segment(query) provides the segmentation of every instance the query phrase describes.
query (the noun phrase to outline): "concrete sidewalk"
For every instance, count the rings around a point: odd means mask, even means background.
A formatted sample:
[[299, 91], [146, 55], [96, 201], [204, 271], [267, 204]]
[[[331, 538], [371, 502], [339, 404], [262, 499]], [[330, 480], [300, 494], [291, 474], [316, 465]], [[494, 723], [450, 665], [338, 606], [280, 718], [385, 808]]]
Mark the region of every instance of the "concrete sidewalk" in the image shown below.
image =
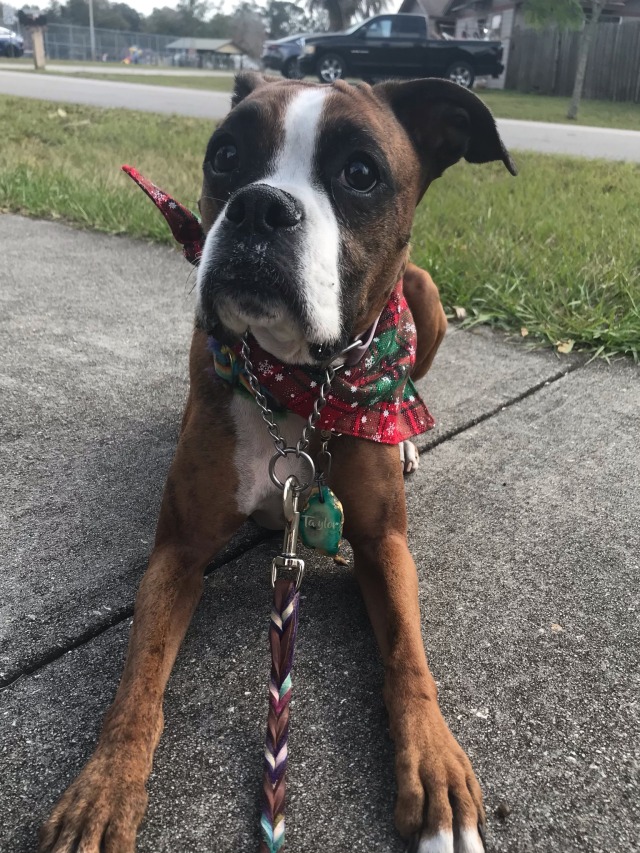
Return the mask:
[[[610, 366], [528, 351], [496, 334], [451, 331], [422, 390], [439, 424], [425, 439], [421, 469], [407, 481], [412, 548], [419, 567], [424, 633], [445, 716], [475, 765], [485, 793], [489, 819], [488, 850], [510, 853], [632, 853], [640, 833], [639, 615], [640, 609], [640, 454], [638, 450], [639, 369], [625, 362]], [[5, 215], [0, 217], [0, 484], [0, 672], [1, 852], [32, 852], [38, 824], [90, 753], [122, 666], [133, 599], [150, 546], [162, 484], [173, 450], [186, 389], [187, 350], [192, 311], [188, 264], [167, 249]], [[150, 784], [150, 808], [140, 836], [139, 853], [244, 853], [255, 849], [268, 665], [266, 634], [270, 597], [266, 571], [276, 544], [250, 525], [218, 560], [170, 683], [165, 705], [166, 725]], [[394, 853], [403, 849], [392, 826], [393, 798], [392, 752], [380, 690], [383, 673], [351, 572], [310, 554], [304, 583], [291, 734], [287, 849], [301, 853]]]

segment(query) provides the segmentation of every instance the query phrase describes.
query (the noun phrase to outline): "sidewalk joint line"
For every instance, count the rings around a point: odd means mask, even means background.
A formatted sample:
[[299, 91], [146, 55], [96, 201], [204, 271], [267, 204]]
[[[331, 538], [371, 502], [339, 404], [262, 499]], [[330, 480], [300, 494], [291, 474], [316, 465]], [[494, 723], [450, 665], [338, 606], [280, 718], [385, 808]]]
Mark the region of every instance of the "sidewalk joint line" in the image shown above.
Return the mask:
[[430, 452], [442, 444], [456, 437], [462, 433], [490, 419], [516, 404], [534, 395], [546, 387], [586, 366], [582, 361], [568, 366], [509, 399], [490, 410], [441, 435], [431, 443], [423, 446], [418, 445], [418, 449], [421, 454]]
[[[134, 608], [132, 603], [113, 612], [108, 619], [94, 625], [78, 635], [63, 646], [59, 646], [42, 654], [23, 667], [20, 672], [0, 679], [0, 693], [12, 687], [22, 679], [35, 673], [60, 659], [67, 653], [82, 647], [97, 638], [110, 629], [121, 624], [133, 616]], [[265, 529], [259, 531], [259, 537], [246, 547], [235, 549], [220, 563], [216, 563], [214, 559], [208, 566], [203, 574], [205, 578], [237, 559], [243, 556], [270, 539], [274, 532]], [[147, 567], [145, 562], [140, 568]]]
[[[134, 611], [133, 605], [127, 605], [114, 613], [108, 620], [92, 627], [79, 635], [63, 647], [58, 647], [42, 655], [26, 666], [18, 674], [0, 680], [0, 693], [8, 689], [24, 678], [55, 662], [69, 652], [80, 648], [110, 629], [122, 623], [132, 616]], [[585, 366], [585, 362], [577, 362], [562, 369], [483, 414], [476, 417], [438, 437], [433, 443], [419, 447], [420, 453], [428, 453], [447, 441], [490, 419], [516, 404], [536, 394], [544, 388], [577, 371]], [[273, 532], [264, 530], [256, 541], [251, 543], [248, 547], [233, 552], [220, 564], [211, 563], [205, 571], [205, 578], [217, 570], [251, 551], [271, 538]]]

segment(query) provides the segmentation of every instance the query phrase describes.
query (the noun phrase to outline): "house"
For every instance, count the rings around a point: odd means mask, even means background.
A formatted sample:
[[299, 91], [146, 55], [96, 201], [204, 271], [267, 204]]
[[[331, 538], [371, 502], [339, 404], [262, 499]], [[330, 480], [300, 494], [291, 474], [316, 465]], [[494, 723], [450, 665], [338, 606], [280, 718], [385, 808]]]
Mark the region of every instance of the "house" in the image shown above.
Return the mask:
[[401, 13], [423, 15], [428, 19], [429, 27], [429, 32], [435, 35], [446, 33], [448, 35], [455, 36], [456, 19], [454, 15], [446, 13], [446, 9], [451, 5], [450, 0], [403, 0], [398, 12]]
[[[469, 38], [474, 39], [501, 40], [503, 44], [503, 64], [507, 67], [512, 38], [516, 28], [525, 28], [524, 0], [443, 0], [403, 0], [399, 11], [416, 14], [424, 14], [431, 24], [431, 32], [445, 33], [459, 39]], [[640, 0], [608, 0], [600, 19], [602, 23], [623, 23], [627, 21], [640, 19]], [[490, 88], [504, 88], [506, 72], [496, 79], [487, 78], [486, 85]], [[588, 15], [591, 5], [589, 0], [582, 0], [582, 5]]]
[[224, 68], [235, 67], [234, 56], [242, 56], [244, 52], [229, 39], [215, 39], [182, 37], [168, 44], [165, 49], [173, 52], [173, 63], [177, 65], [185, 65], [203, 68]]

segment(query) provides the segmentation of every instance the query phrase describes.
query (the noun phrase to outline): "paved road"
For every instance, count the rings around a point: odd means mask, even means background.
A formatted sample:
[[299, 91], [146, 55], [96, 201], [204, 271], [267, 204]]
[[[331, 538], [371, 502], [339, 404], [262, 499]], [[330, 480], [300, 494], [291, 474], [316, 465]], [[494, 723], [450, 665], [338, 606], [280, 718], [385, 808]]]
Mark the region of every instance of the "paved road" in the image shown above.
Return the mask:
[[[422, 465], [407, 482], [411, 547], [418, 563], [423, 630], [446, 717], [475, 764], [486, 795], [491, 853], [637, 853], [640, 830], [639, 616], [640, 610], [640, 456], [637, 451], [640, 369], [624, 361], [609, 365], [527, 350], [497, 334], [449, 332], [423, 390], [439, 426], [422, 441]], [[0, 483], [0, 686], [0, 785], [2, 853], [33, 853], [37, 824], [88, 756], [122, 667], [135, 589], [150, 547], [162, 483], [172, 454], [186, 390], [187, 349], [192, 313], [188, 264], [168, 249], [8, 215], [0, 216]], [[244, 853], [257, 848], [258, 801], [267, 696], [268, 567], [275, 545], [249, 525], [207, 580], [205, 594], [171, 679], [165, 706], [165, 729], [150, 782], [150, 811], [141, 833], [138, 853]], [[307, 553], [294, 683], [287, 825], [289, 849], [298, 853], [402, 853], [393, 825], [393, 752], [380, 693], [383, 672], [351, 571]]]
[[[33, 75], [21, 72], [0, 71], [0, 93], [108, 107], [118, 107], [215, 119], [223, 118], [229, 107], [229, 96], [223, 93], [111, 81], [92, 80], [79, 78]], [[545, 153], [560, 153], [587, 157], [640, 162], [640, 132], [634, 131], [501, 119], [497, 121], [508, 148], [516, 150], [530, 150]]]
[[230, 99], [229, 94], [174, 87], [166, 87], [126, 82], [96, 80], [73, 77], [33, 75], [21, 72], [0, 71], [0, 93], [35, 98], [105, 107], [116, 107], [154, 112], [176, 114], [202, 118], [219, 119], [227, 113]]
[[[165, 66], [127, 65], [107, 63], [91, 64], [63, 64], [47, 63], [46, 71], [64, 75], [83, 73], [128, 76], [207, 77], [232, 77], [234, 72], [230, 71]], [[17, 71], [21, 73], [36, 73], [32, 64], [19, 64], [9, 61], [0, 62], [0, 71]]]

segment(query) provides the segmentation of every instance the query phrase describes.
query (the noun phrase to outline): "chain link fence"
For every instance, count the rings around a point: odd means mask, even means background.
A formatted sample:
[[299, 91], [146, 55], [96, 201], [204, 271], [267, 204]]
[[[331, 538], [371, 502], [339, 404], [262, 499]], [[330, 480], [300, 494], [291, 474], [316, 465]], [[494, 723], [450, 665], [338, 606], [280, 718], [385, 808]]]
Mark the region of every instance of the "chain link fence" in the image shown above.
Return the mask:
[[[167, 49], [167, 45], [176, 40], [176, 36], [159, 35], [100, 28], [94, 28], [95, 38], [96, 59], [109, 62], [120, 62], [127, 59], [134, 63], [160, 65], [171, 65], [176, 53]], [[48, 25], [45, 31], [45, 49], [47, 58], [55, 60], [90, 61], [92, 59], [90, 29], [82, 26], [52, 23]]]

